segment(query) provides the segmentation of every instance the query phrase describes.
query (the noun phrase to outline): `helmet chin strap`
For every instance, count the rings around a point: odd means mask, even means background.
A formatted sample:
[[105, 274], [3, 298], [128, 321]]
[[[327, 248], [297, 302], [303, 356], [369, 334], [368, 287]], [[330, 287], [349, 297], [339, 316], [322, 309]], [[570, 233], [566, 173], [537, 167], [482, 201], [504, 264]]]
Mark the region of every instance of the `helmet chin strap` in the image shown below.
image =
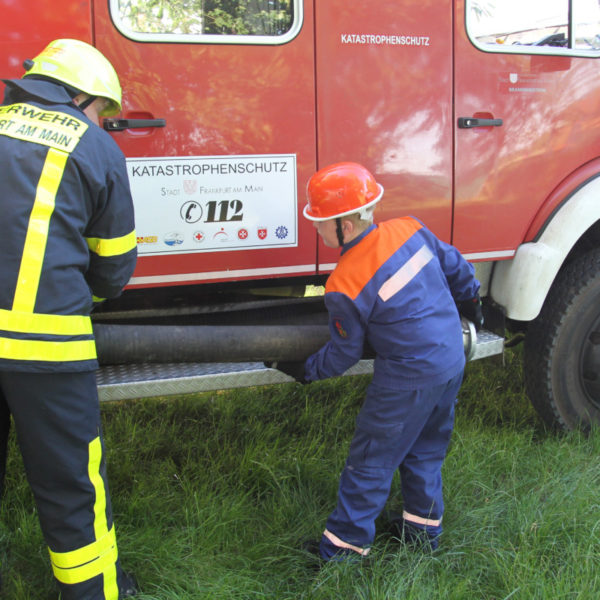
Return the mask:
[[85, 100], [78, 105], [79, 107], [82, 111], [84, 110], [94, 102], [97, 98], [97, 96], [91, 96]]
[[340, 247], [343, 247], [344, 243], [344, 238], [342, 229], [342, 225], [341, 218], [337, 216], [336, 221], [336, 231], [338, 242]]

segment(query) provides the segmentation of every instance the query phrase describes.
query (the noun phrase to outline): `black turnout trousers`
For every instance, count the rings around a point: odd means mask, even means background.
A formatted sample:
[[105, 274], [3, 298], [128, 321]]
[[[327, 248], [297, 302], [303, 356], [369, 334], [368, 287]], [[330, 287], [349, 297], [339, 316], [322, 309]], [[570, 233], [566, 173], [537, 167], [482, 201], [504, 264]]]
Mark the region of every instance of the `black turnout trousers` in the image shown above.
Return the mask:
[[43, 534], [49, 549], [52, 567], [64, 600], [87, 599], [117, 600], [120, 571], [107, 478], [98, 396], [94, 371], [75, 373], [44, 373], [0, 371], [0, 416], [2, 420], [0, 432], [8, 430], [8, 410], [12, 414], [19, 447], [22, 455], [27, 478], [34, 495]]

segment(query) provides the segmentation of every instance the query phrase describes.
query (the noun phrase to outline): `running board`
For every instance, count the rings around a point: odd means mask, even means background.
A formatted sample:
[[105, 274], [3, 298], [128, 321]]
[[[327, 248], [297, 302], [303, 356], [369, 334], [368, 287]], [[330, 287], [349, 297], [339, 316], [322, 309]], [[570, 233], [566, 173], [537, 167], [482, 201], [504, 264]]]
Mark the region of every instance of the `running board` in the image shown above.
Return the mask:
[[[104, 401], [176, 395], [227, 389], [293, 382], [293, 378], [275, 369], [265, 367], [263, 363], [189, 363], [167, 364], [142, 364], [107, 366], [101, 367], [97, 373], [99, 400]], [[372, 373], [373, 360], [362, 360], [344, 374], [353, 375]]]
[[[251, 362], [247, 363], [181, 363], [114, 365], [101, 367], [97, 372], [98, 392], [101, 401], [109, 401], [184, 394], [247, 387], [285, 383], [294, 381], [291, 377], [275, 369], [265, 367], [263, 363]], [[463, 333], [465, 337], [465, 352], [468, 360], [475, 360], [503, 353], [504, 338], [484, 330], [477, 332], [467, 326], [467, 332], [463, 321]], [[361, 360], [343, 375], [356, 375], [372, 373], [373, 367], [373, 360]]]

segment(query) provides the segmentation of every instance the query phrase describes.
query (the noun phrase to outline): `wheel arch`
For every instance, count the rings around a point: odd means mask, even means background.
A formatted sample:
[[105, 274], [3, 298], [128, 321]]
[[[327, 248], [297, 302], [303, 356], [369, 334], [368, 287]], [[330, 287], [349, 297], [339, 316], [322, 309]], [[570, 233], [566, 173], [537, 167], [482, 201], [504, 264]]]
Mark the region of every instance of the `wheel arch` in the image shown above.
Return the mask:
[[520, 245], [513, 259], [506, 261], [500, 261], [495, 264], [490, 286], [490, 297], [504, 309], [506, 316], [510, 319], [520, 321], [531, 321], [538, 316], [553, 282], [562, 265], [587, 249], [600, 246], [600, 173], [597, 173], [571, 193], [550, 215], [533, 239]]

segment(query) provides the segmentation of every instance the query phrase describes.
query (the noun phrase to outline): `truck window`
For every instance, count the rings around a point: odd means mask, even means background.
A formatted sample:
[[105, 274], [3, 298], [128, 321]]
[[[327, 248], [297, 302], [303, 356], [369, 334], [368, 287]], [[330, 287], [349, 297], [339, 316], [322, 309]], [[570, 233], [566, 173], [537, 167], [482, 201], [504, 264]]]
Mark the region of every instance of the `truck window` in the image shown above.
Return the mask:
[[468, 34], [472, 42], [479, 48], [485, 51], [536, 54], [556, 54], [563, 55], [600, 56], [600, 0], [466, 0], [466, 25]]
[[292, 39], [300, 31], [302, 15], [302, 2], [298, 0], [110, 0], [111, 17], [121, 33], [132, 39], [140, 41], [200, 43], [282, 44]]

